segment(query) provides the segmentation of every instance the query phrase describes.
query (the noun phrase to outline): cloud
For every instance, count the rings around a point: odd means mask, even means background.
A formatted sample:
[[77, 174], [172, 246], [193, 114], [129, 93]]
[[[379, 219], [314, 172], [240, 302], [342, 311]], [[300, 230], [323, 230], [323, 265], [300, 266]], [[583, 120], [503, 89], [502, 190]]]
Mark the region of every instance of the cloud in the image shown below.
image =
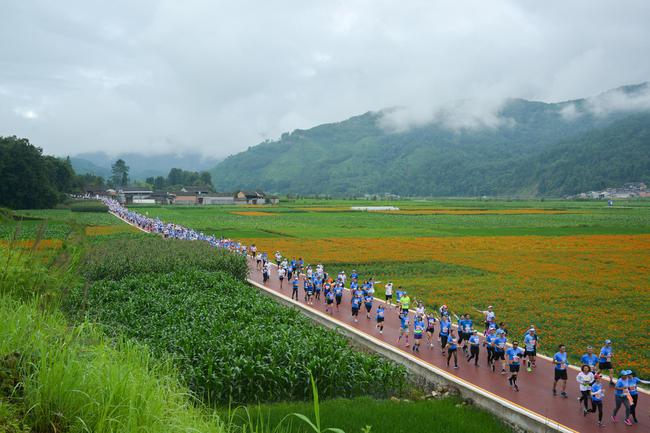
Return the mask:
[[[0, 134], [25, 136], [49, 153], [62, 154], [101, 150], [111, 153], [138, 150], [143, 152], [194, 151], [219, 158], [290, 130], [344, 119], [371, 110], [405, 107], [391, 114], [392, 128], [401, 128], [435, 119], [457, 129], [509, 124], [498, 116], [501, 103], [511, 96], [552, 102], [596, 95], [606, 89], [650, 79], [650, 57], [638, 54], [650, 52], [650, 3], [630, 0], [524, 2], [509, 0], [451, 2], [431, 0], [343, 0], [323, 2], [267, 1], [154, 0], [101, 2], [36, 0], [3, 4], [0, 38], [8, 43], [0, 45]], [[639, 102], [612, 99], [595, 106], [598, 111]], [[37, 120], [17, 113], [17, 107], [35, 112]], [[476, 100], [475, 104], [453, 101]]]
[[17, 107], [13, 110], [16, 115], [17, 115], [25, 119], [32, 120], [37, 119], [39, 116], [37, 112], [35, 110], [27, 108], [21, 107]]
[[621, 89], [617, 89], [609, 91], [587, 100], [586, 109], [595, 115], [600, 116], [604, 116], [616, 112], [650, 110], [650, 85], [647, 84], [636, 90], [628, 91]]

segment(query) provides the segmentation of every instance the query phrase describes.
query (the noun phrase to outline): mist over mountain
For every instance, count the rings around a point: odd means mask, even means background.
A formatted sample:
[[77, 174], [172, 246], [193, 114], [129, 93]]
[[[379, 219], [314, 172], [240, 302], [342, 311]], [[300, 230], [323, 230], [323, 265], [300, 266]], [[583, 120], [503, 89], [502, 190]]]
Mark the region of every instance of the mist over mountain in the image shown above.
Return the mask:
[[208, 170], [221, 160], [217, 158], [206, 158], [197, 153], [187, 153], [180, 155], [170, 153], [162, 154], [124, 153], [112, 156], [102, 152], [95, 152], [91, 153], [81, 153], [70, 158], [74, 170], [79, 174], [89, 173], [105, 177], [110, 176], [111, 170], [111, 164], [119, 158], [123, 159], [130, 168], [129, 177], [134, 180], [142, 180], [152, 176], [166, 176], [172, 168], [177, 168], [194, 171]]
[[408, 196], [469, 196], [492, 195], [529, 196], [559, 196], [629, 182], [650, 180], [650, 84], [643, 83], [617, 88], [589, 98], [553, 103], [512, 99], [493, 106], [492, 111], [481, 110], [470, 101], [442, 106], [423, 120], [422, 116], [412, 119], [399, 108], [367, 113], [339, 122], [283, 134], [278, 141], [267, 141], [225, 159], [211, 170], [214, 185], [219, 190], [260, 189], [281, 193], [328, 194], [340, 196], [387, 192]]

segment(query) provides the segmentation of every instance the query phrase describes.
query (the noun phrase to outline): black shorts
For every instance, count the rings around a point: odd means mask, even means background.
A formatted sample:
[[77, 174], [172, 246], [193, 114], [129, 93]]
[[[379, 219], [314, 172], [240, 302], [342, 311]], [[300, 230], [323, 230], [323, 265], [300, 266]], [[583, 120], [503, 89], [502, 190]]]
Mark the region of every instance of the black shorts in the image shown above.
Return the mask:
[[555, 376], [554, 374], [555, 381], [562, 380], [567, 380], [567, 370], [565, 369], [561, 370], [557, 369], [555, 369]]
[[478, 354], [479, 352], [479, 347], [475, 345], [470, 345], [470, 353], [474, 354]]
[[494, 351], [493, 356], [493, 360], [505, 360], [504, 356], [505, 354], [505, 352], [501, 351]]
[[418, 334], [414, 334], [414, 339], [418, 340], [422, 338], [422, 334], [420, 333]]
[[393, 298], [393, 297], [392, 293], [391, 295], [385, 295], [385, 299], [388, 300]]
[[279, 278], [281, 281], [284, 280], [284, 276], [279, 276]]
[[599, 370], [608, 370], [612, 369], [612, 365], [611, 362], [599, 362], [598, 367], [599, 365]]
[[333, 303], [333, 299], [327, 298], [326, 303], [329, 305]]
[[524, 353], [523, 357], [532, 357], [536, 356], [536, 349], [535, 349], [531, 351], [526, 350]]
[[342, 297], [343, 296], [335, 296], [337, 306], [338, 305], [341, 303]]
[[433, 334], [435, 332], [435, 328], [434, 327], [430, 327], [426, 329], [426, 332], [429, 333]]
[[453, 353], [453, 352], [457, 351], [457, 347], [449, 347], [448, 350], [449, 353]]
[[512, 372], [519, 372], [520, 368], [520, 365], [511, 365], [513, 364], [509, 365], [509, 371]]
[[381, 323], [384, 322], [384, 317], [377, 317], [376, 319], [377, 323]]
[[365, 309], [366, 307], [367, 312], [370, 312], [372, 308], [372, 304], [365, 304]]
[[447, 344], [448, 339], [448, 335], [440, 335], [441, 341], [441, 347], [444, 348]]
[[407, 308], [403, 308], [402, 306], [401, 311], [403, 313], [408, 313], [409, 309]]
[[352, 316], [357, 316], [359, 311], [359, 309], [357, 308], [352, 308]]

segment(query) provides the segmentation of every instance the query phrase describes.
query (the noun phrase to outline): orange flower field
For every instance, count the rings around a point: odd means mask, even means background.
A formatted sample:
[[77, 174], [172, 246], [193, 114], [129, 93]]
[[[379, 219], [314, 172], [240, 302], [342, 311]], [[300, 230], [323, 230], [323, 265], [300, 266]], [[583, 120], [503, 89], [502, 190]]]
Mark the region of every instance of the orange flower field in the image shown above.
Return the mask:
[[[473, 307], [482, 308], [490, 304], [495, 305], [498, 319], [505, 320], [517, 339], [531, 323], [540, 329], [542, 350], [550, 354], [558, 343], [566, 343], [572, 355], [581, 355], [588, 343], [599, 348], [605, 338], [612, 338], [616, 352], [615, 366], [633, 368], [646, 377], [650, 376], [650, 337], [647, 331], [650, 327], [650, 235], [588, 235], [584, 236], [536, 236], [385, 238], [381, 239], [355, 238], [322, 239], [270, 238], [246, 239], [246, 243], [255, 243], [260, 250], [271, 252], [278, 250], [289, 257], [301, 255], [308, 263], [355, 264], [363, 274], [364, 264], [375, 269], [384, 262], [389, 272], [375, 271], [374, 277], [384, 281], [391, 277], [396, 285], [402, 285], [430, 306], [446, 303], [458, 314], [465, 312], [475, 313]], [[429, 262], [475, 270], [478, 272], [427, 272]], [[404, 266], [415, 263], [422, 264], [423, 272], [399, 272], [399, 262]]]

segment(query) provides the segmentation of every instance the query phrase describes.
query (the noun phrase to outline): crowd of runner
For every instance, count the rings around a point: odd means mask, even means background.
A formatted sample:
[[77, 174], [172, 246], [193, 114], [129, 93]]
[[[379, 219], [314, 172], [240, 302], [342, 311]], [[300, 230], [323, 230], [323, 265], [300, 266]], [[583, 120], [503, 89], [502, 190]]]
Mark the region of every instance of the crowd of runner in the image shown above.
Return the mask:
[[[278, 250], [273, 256], [274, 264], [266, 252], [258, 251], [255, 245], [247, 246], [233, 240], [210, 236], [176, 224], [167, 223], [130, 211], [114, 200], [105, 200], [112, 213], [144, 230], [170, 238], [204, 241], [215, 247], [253, 258], [265, 284], [270, 280], [274, 269], [282, 289], [291, 287], [291, 298], [300, 301], [302, 288], [302, 300], [307, 304], [324, 303], [326, 313], [333, 314], [341, 310], [345, 290], [350, 291], [349, 307], [353, 322], [358, 322], [360, 312], [365, 312], [366, 320], [374, 320], [378, 334], [383, 334], [385, 321], [389, 318], [389, 312], [393, 311], [399, 323], [398, 342], [418, 354], [424, 341], [429, 350], [439, 350], [449, 368], [459, 369], [459, 349], [468, 364], [478, 369], [483, 348], [488, 369], [507, 377], [508, 384], [515, 392], [519, 391], [518, 377], [523, 362], [528, 373], [534, 373], [540, 337], [532, 324], [520, 339], [512, 338], [504, 322], [498, 322], [493, 307], [489, 305], [486, 310], [474, 309], [481, 317], [480, 323], [475, 323], [470, 312], [457, 316], [445, 304], [428, 312], [422, 303], [413, 300], [402, 286], [395, 288], [392, 282], [384, 284], [384, 300], [376, 303], [376, 282], [372, 278], [362, 279], [355, 269], [349, 276], [343, 271], [334, 276], [328, 274], [322, 264], [314, 266], [306, 264], [302, 258], [286, 258]], [[590, 345], [581, 357], [580, 370], [576, 378], [579, 392], [578, 400], [584, 415], [597, 412], [598, 426], [603, 426], [603, 405], [605, 394], [603, 374], [609, 375], [609, 384], [614, 390], [614, 408], [610, 418], [612, 422], [618, 422], [617, 415], [622, 405], [625, 411], [624, 424], [631, 425], [637, 422], [638, 383], [650, 384], [650, 382], [639, 379], [632, 370], [622, 370], [615, 381], [612, 363], [614, 353], [611, 340], [607, 339], [597, 354]], [[553, 395], [568, 399], [567, 386], [569, 362], [565, 344], [560, 344], [552, 359], [554, 370]]]

